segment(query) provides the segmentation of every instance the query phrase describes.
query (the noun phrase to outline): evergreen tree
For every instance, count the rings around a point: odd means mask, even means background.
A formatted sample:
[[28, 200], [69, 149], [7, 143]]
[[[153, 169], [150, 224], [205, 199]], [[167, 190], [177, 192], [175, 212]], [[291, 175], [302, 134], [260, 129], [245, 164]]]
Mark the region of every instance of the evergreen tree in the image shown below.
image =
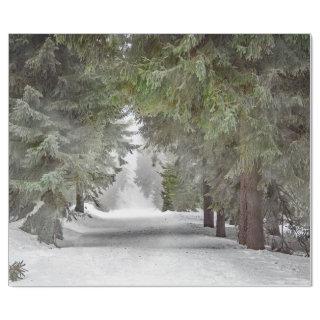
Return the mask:
[[148, 198], [152, 195], [153, 186], [156, 181], [155, 180], [155, 176], [159, 174], [153, 169], [155, 169], [152, 164], [151, 158], [149, 157], [144, 153], [140, 152], [137, 157], [137, 166], [135, 170], [135, 176], [134, 181], [139, 187], [146, 198]]
[[[63, 150], [68, 142], [67, 138], [58, 131], [56, 123], [50, 116], [47, 93], [53, 88], [59, 63], [54, 54], [57, 49], [53, 42], [50, 38], [39, 37], [13, 36], [13, 42], [10, 60], [12, 78], [21, 80], [11, 82], [10, 92], [11, 96], [9, 113], [10, 123], [10, 202], [14, 213], [18, 206], [18, 211], [28, 203], [33, 201], [42, 200], [44, 203], [39, 214], [31, 216], [23, 228], [27, 231], [38, 235], [39, 239], [48, 243], [54, 243], [57, 237], [61, 238], [61, 229], [60, 222], [61, 210], [65, 205], [65, 199], [64, 194], [68, 187], [64, 183], [65, 170], [64, 162], [68, 156]], [[19, 53], [26, 44], [26, 54], [27, 60], [22, 63], [19, 59]], [[14, 96], [21, 94], [21, 84], [25, 85], [23, 90], [23, 94], [21, 98]], [[28, 46], [31, 41], [31, 47]]]
[[57, 235], [61, 238], [60, 220], [72, 192], [76, 190], [76, 210], [83, 211], [84, 197], [96, 201], [99, 193], [112, 182], [116, 173], [119, 172], [125, 154], [135, 148], [130, 141], [131, 132], [127, 130], [128, 123], [122, 120], [126, 114], [117, 102], [115, 96], [103, 77], [99, 77], [98, 70], [88, 67], [69, 49], [62, 44], [57, 45], [53, 36], [42, 35], [26, 36], [13, 35], [10, 39], [10, 183], [10, 215], [15, 215], [31, 203], [41, 199], [46, 202], [38, 213], [27, 218], [23, 227], [26, 231], [38, 234], [40, 240], [50, 243], [54, 242]]
[[[124, 64], [123, 68], [130, 86], [130, 92], [134, 91], [134, 98], [140, 112], [155, 116], [161, 113], [172, 119], [180, 121], [184, 126], [184, 131], [189, 132], [194, 128], [216, 147], [224, 141], [223, 137], [228, 136], [238, 156], [229, 168], [225, 178], [233, 180], [238, 177], [240, 181], [240, 198], [239, 237], [240, 242], [253, 249], [264, 249], [263, 224], [261, 208], [262, 196], [261, 184], [267, 183], [266, 175], [277, 168], [271, 166], [286, 159], [290, 152], [281, 142], [285, 137], [282, 130], [288, 130], [291, 125], [282, 123], [283, 113], [288, 107], [291, 114], [294, 109], [305, 113], [298, 116], [299, 120], [308, 119], [309, 57], [309, 36], [257, 35], [160, 35], [142, 36], [132, 36], [132, 49], [128, 57], [136, 63]], [[295, 157], [308, 154], [307, 138], [302, 144], [306, 149], [294, 152]], [[294, 167], [293, 163], [282, 172], [288, 179]], [[305, 120], [303, 127], [302, 133], [308, 132], [308, 122]], [[299, 159], [299, 164], [308, 169], [308, 156], [303, 164]], [[307, 170], [302, 170], [304, 177], [308, 179]], [[272, 80], [276, 80], [279, 84], [275, 87]], [[291, 145], [296, 147], [301, 145], [296, 142]]]
[[174, 211], [173, 199], [177, 185], [177, 177], [175, 173], [174, 168], [167, 166], [168, 167], [164, 167], [164, 169], [162, 173], [161, 172], [162, 180], [162, 186], [163, 190], [162, 192], [163, 204], [162, 211]]
[[161, 195], [162, 187], [161, 180], [162, 180], [160, 171], [162, 171], [161, 162], [157, 159], [157, 155], [154, 153], [150, 157], [151, 150], [146, 149], [146, 150], [139, 152], [137, 159], [137, 166], [135, 170], [135, 176], [134, 181], [138, 186], [146, 198], [151, 198], [153, 203], [155, 207], [161, 209], [162, 207], [162, 199]]
[[121, 201], [120, 196], [121, 194], [124, 190], [128, 182], [129, 178], [128, 169], [124, 166], [121, 171], [115, 178], [115, 180], [113, 184], [112, 184], [105, 190], [102, 193], [99, 197], [99, 203], [101, 203], [102, 208], [107, 211], [117, 209], [120, 204], [119, 201]]
[[[174, 210], [179, 211], [185, 211], [194, 210], [199, 207], [199, 194], [200, 194], [202, 171], [197, 168], [197, 163], [199, 161], [199, 142], [197, 134], [192, 136], [185, 133], [183, 129], [178, 122], [170, 121], [164, 117], [159, 115], [155, 117], [142, 117], [140, 131], [147, 144], [161, 155], [162, 154], [164, 158], [163, 162], [167, 164], [164, 167], [168, 165], [174, 170], [177, 177], [177, 184], [172, 199]], [[163, 173], [162, 170], [158, 171]]]

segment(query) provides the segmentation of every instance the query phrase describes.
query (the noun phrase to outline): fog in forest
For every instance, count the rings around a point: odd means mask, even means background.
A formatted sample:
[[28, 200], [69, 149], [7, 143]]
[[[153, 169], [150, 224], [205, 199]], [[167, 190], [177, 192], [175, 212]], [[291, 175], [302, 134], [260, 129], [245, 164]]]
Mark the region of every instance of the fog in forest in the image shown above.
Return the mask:
[[9, 275], [10, 285], [33, 286], [153, 286], [223, 286], [310, 285], [311, 226], [310, 179], [310, 36], [305, 34], [31, 34], [9, 34], [9, 43]]
[[[139, 126], [134, 116], [132, 114], [123, 120], [132, 123], [128, 129], [134, 133], [131, 139], [131, 143], [135, 145], [139, 145], [138, 149], [132, 151], [132, 153], [128, 153], [124, 159], [127, 163], [122, 166], [122, 171], [116, 176], [115, 181], [99, 198], [102, 209], [106, 210], [106, 211], [119, 209], [142, 208], [156, 208], [156, 205], [153, 200], [153, 196], [156, 198], [161, 198], [161, 178], [159, 174], [160, 167], [152, 166], [152, 153], [144, 148], [145, 147], [145, 143], [139, 132]], [[137, 174], [143, 175], [142, 179], [147, 180], [155, 179], [154, 183], [157, 183], [158, 191], [156, 195], [144, 194], [142, 189], [137, 184], [135, 181], [137, 178]], [[137, 173], [138, 161], [144, 167]]]

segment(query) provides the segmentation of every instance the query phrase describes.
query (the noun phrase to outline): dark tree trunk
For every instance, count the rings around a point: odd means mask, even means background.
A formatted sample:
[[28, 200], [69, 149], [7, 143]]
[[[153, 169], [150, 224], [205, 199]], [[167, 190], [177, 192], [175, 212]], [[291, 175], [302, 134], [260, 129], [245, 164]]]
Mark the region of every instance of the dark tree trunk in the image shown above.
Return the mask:
[[84, 200], [83, 193], [80, 187], [77, 184], [76, 189], [76, 204], [75, 211], [78, 212], [84, 213]]
[[[238, 238], [239, 244], [244, 245], [246, 245], [247, 227], [247, 204], [245, 185], [246, 185], [245, 180], [245, 174], [241, 172], [240, 179], [240, 188], [239, 201], [240, 203], [237, 220], [238, 226]], [[246, 127], [243, 122], [243, 115], [244, 114], [240, 113], [239, 130], [239, 141], [240, 147], [243, 143], [243, 138], [245, 133], [245, 129]], [[241, 152], [241, 147], [240, 150], [240, 158], [243, 156]]]
[[264, 249], [263, 219], [261, 209], [262, 198], [260, 193], [257, 188], [259, 180], [259, 176], [257, 168], [255, 167], [248, 173], [242, 173], [240, 180], [240, 208], [239, 231], [239, 243], [246, 244], [248, 248], [257, 250]]
[[242, 173], [240, 177], [240, 208], [238, 218], [238, 240], [240, 244], [245, 245], [246, 245], [247, 225], [247, 215], [246, 211], [247, 207], [246, 199], [245, 180], [245, 175]]
[[203, 181], [203, 202], [204, 222], [204, 227], [207, 227], [214, 228], [214, 213], [212, 207], [211, 209], [212, 203], [212, 198], [209, 194], [210, 190], [210, 186], [208, 184], [204, 179]]
[[219, 237], [226, 237], [225, 224], [225, 218], [224, 209], [222, 209], [217, 213], [216, 230], [216, 236]]

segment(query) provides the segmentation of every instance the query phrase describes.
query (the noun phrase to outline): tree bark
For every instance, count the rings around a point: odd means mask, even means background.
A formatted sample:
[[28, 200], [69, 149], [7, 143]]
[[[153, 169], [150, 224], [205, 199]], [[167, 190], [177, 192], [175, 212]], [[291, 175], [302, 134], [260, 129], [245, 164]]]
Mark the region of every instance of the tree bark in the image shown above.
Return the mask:
[[75, 211], [79, 212], [84, 213], [84, 198], [83, 193], [79, 185], [77, 183], [76, 188], [76, 204]]
[[261, 209], [262, 198], [260, 193], [257, 188], [259, 180], [259, 176], [258, 171], [255, 166], [250, 172], [242, 173], [240, 180], [240, 202], [239, 237], [239, 243], [246, 244], [248, 248], [257, 250], [264, 249], [263, 221]]
[[207, 227], [214, 228], [214, 213], [212, 207], [211, 209], [212, 203], [212, 198], [209, 194], [210, 190], [210, 187], [204, 178], [203, 183], [203, 203], [204, 223], [204, 227]]
[[238, 240], [240, 244], [245, 245], [246, 245], [247, 225], [247, 215], [246, 211], [247, 207], [246, 199], [245, 180], [245, 175], [242, 173], [240, 177], [240, 207], [238, 219]]
[[226, 237], [225, 224], [225, 218], [224, 209], [222, 209], [217, 213], [216, 230], [216, 236], [219, 237]]

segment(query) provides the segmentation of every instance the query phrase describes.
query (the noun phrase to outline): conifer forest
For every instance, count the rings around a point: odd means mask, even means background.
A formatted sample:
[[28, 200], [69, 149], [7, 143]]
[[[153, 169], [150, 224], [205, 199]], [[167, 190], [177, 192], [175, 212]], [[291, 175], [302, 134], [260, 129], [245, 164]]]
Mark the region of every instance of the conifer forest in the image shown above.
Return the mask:
[[9, 284], [13, 286], [309, 286], [311, 282], [311, 264], [310, 235], [311, 231], [310, 184], [310, 36], [305, 34], [9, 34]]

